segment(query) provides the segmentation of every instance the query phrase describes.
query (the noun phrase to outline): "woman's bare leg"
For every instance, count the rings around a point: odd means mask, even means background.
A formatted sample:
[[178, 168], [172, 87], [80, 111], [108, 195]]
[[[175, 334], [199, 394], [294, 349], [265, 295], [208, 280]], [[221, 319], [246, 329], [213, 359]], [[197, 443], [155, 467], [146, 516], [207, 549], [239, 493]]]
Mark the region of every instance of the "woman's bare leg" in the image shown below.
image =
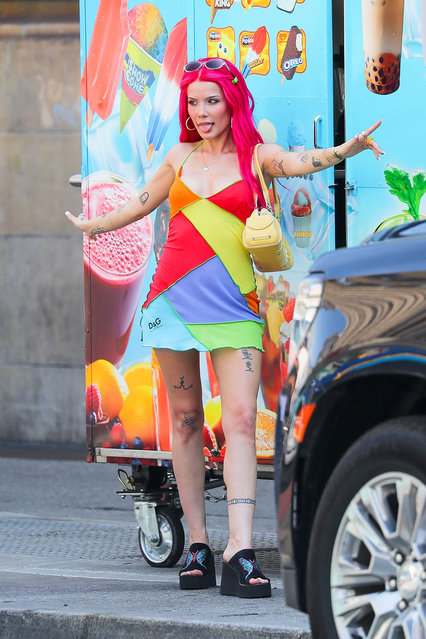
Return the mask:
[[[224, 560], [228, 561], [237, 552], [245, 548], [252, 548], [252, 531], [256, 494], [257, 472], [257, 464], [255, 442], [255, 426], [257, 406], [257, 396], [260, 380], [261, 352], [254, 348], [235, 349], [225, 348], [212, 351], [212, 361], [219, 383], [222, 405], [222, 425], [226, 441], [226, 453], [224, 463], [224, 478], [228, 496], [229, 540], [223, 555]], [[262, 579], [251, 579], [250, 583], [262, 583]]]
[[[155, 349], [156, 354], [166, 383], [171, 412], [173, 441], [172, 445], [173, 459], [173, 469], [177, 482], [181, 504], [189, 527], [190, 535], [190, 544], [197, 542], [208, 543], [208, 536], [206, 528], [205, 503], [204, 498], [205, 472], [205, 462], [202, 443], [204, 418], [199, 367], [199, 352], [194, 350], [184, 351], [174, 351], [167, 349]], [[202, 574], [198, 569], [190, 574]]]

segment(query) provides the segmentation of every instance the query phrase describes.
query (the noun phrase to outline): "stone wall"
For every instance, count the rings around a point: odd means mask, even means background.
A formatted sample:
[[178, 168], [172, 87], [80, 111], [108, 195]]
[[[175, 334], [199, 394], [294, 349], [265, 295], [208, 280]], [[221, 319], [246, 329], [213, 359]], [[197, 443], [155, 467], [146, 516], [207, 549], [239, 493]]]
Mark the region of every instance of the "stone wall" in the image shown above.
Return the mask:
[[79, 26], [77, 20], [60, 23], [50, 20], [45, 22], [1, 22], [0, 27], [0, 365], [0, 440], [83, 443], [85, 437], [84, 400], [84, 339], [82, 239], [63, 215], [66, 208], [77, 213], [81, 208], [80, 191], [68, 184], [69, 175], [80, 173], [81, 159], [80, 141]]

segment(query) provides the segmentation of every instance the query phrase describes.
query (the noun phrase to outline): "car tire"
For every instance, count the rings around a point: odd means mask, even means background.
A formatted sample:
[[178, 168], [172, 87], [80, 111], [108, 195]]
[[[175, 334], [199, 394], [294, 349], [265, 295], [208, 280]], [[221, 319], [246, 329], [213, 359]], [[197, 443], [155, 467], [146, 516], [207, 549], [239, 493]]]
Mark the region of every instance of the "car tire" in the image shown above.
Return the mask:
[[327, 483], [315, 516], [308, 551], [306, 592], [313, 639], [348, 639], [354, 637], [397, 637], [403, 639], [426, 636], [423, 598], [426, 587], [425, 547], [426, 539], [426, 417], [411, 416], [391, 420], [377, 426], [355, 442], [338, 464]]

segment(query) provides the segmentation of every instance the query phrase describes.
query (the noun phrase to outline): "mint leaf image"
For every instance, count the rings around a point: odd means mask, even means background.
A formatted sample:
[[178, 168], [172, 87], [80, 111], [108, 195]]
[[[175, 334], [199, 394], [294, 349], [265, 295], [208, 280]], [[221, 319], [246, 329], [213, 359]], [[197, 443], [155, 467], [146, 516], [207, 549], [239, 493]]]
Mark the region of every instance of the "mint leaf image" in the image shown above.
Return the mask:
[[408, 209], [403, 210], [412, 216], [414, 220], [419, 219], [419, 207], [421, 198], [426, 191], [426, 179], [424, 174], [420, 172], [416, 173], [413, 178], [413, 186], [411, 183], [410, 176], [405, 170], [394, 167], [390, 167], [384, 171], [384, 176], [389, 188], [390, 193], [396, 196], [402, 202], [408, 205]]

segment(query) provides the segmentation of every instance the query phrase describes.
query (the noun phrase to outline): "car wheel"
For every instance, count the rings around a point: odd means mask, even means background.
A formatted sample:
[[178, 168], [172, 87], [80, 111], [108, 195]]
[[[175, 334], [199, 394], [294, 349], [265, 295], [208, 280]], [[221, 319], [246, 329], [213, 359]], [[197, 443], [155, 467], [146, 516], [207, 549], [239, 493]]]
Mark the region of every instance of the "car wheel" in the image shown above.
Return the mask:
[[314, 521], [308, 555], [306, 591], [312, 630], [314, 639], [426, 639], [426, 420], [421, 417], [407, 417], [388, 421], [376, 427], [357, 441], [338, 464], [324, 490]]

